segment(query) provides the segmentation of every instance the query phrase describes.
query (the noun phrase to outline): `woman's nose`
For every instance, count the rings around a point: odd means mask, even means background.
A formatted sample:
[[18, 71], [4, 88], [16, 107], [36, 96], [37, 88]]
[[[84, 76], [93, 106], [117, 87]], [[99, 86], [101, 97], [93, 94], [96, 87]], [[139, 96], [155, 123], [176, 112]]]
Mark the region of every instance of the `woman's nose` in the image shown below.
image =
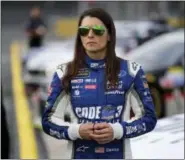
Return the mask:
[[90, 38], [94, 37], [94, 33], [93, 32], [91, 28], [88, 34], [89, 39]]

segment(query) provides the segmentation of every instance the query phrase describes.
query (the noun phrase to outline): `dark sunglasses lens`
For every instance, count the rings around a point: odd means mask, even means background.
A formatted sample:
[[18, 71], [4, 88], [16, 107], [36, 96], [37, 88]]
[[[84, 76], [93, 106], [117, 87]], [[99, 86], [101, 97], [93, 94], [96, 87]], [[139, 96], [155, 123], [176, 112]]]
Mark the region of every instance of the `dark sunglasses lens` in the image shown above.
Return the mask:
[[101, 29], [93, 28], [93, 31], [96, 35], [101, 36], [104, 34], [105, 30], [103, 29]]
[[79, 34], [82, 36], [86, 36], [89, 32], [90, 29], [88, 28], [79, 28]]

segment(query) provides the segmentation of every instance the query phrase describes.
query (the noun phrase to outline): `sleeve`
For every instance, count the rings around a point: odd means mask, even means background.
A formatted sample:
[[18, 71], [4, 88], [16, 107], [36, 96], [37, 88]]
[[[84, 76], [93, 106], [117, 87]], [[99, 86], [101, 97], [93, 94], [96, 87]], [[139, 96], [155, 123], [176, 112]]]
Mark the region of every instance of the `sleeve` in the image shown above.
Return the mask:
[[145, 74], [141, 66], [139, 65], [137, 65], [137, 72], [135, 72], [135, 74], [133, 82], [133, 89], [135, 90], [135, 94], [139, 95], [138, 96], [138, 99], [136, 99], [142, 103], [142, 116], [138, 116], [140, 117], [134, 119], [131, 121], [124, 121], [120, 123], [118, 123], [112, 124], [112, 125], [114, 132], [115, 136], [114, 134], [115, 139], [127, 138], [131, 138], [136, 137], [142, 135], [151, 131], [155, 128], [157, 122], [157, 118], [156, 116], [153, 102], [149, 88], [145, 75]]
[[[44, 113], [42, 117], [42, 126], [45, 133], [53, 137], [58, 139], [75, 140], [78, 138], [81, 138], [79, 134], [79, 130], [80, 124], [74, 123], [65, 122], [64, 120], [66, 107], [69, 105], [71, 105], [71, 103], [66, 104], [67, 100], [67, 96], [65, 93], [61, 84], [61, 78], [63, 74], [63, 72], [61, 69], [57, 69], [57, 70], [54, 74], [50, 87], [50, 92], [48, 96]], [[61, 113], [56, 113], [59, 108], [60, 112]]]

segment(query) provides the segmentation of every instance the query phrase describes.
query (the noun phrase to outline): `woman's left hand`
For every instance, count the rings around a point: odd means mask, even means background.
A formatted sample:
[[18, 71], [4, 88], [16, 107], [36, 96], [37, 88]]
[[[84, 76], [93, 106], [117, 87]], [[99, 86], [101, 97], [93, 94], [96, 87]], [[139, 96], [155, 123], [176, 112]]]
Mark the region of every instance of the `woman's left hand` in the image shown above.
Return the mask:
[[98, 142], [100, 144], [105, 144], [111, 142], [113, 139], [113, 130], [111, 126], [109, 125], [111, 124], [105, 123], [97, 123], [95, 124], [94, 125], [94, 130], [93, 134], [90, 134], [90, 137], [94, 140]]

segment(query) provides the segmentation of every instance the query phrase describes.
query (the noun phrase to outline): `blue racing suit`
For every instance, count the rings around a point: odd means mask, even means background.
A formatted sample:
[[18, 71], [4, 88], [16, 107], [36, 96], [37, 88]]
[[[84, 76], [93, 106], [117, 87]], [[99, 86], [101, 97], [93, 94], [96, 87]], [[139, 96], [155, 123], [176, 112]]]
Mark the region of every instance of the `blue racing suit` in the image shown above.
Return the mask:
[[[62, 77], [65, 71], [65, 65], [61, 65], [57, 68], [50, 86], [50, 94], [47, 99], [46, 108], [42, 118], [42, 124], [44, 132], [58, 139], [65, 139], [71, 144], [69, 147], [70, 158], [79, 159], [117, 159], [130, 158], [127, 147], [131, 147], [127, 143], [129, 138], [136, 137], [144, 134], [153, 130], [156, 124], [157, 120], [154, 109], [154, 106], [145, 75], [141, 66], [135, 62], [121, 59], [119, 76], [119, 81], [116, 87], [111, 85], [108, 81], [105, 86], [105, 60], [93, 60], [86, 55], [85, 63], [87, 64], [86, 67], [80, 69], [77, 76], [71, 80], [70, 84], [71, 90], [70, 95], [67, 96], [64, 91], [61, 82]], [[112, 142], [105, 144], [99, 144], [95, 141], [91, 140], [84, 140], [80, 137], [79, 132], [80, 124], [88, 122], [97, 123], [102, 122], [106, 122], [110, 124], [113, 129], [114, 136]], [[138, 103], [133, 105], [138, 108], [142, 114], [140, 116], [130, 120], [130, 111], [127, 107], [128, 96], [131, 91]], [[70, 118], [70, 122], [65, 122], [64, 118], [67, 114]]]

